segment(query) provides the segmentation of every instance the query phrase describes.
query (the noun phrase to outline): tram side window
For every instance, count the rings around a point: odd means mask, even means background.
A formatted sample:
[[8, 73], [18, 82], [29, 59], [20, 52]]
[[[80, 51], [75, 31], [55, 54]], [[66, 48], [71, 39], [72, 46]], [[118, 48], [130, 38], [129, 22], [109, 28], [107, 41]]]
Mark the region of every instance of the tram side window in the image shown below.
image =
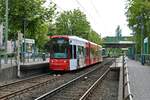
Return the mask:
[[76, 45], [72, 45], [74, 46], [74, 59], [76, 59]]
[[99, 56], [103, 55], [102, 54], [102, 50], [100, 48], [99, 52]]
[[70, 45], [70, 58], [73, 58], [73, 54], [72, 45]]
[[95, 52], [93, 47], [92, 49], [91, 47], [91, 52], [90, 53], [92, 58], [95, 56], [94, 53]]
[[76, 45], [70, 45], [70, 58], [75, 59], [76, 59]]
[[82, 48], [82, 54], [84, 58], [85, 56], [85, 50], [83, 46]]

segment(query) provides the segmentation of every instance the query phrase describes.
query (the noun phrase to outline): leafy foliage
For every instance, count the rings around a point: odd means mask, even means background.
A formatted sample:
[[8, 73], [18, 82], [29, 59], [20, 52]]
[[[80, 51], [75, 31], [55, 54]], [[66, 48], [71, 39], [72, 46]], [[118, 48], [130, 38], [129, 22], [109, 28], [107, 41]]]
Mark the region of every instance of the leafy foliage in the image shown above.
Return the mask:
[[90, 31], [90, 27], [89, 23], [86, 18], [85, 14], [84, 14], [79, 10], [74, 10], [72, 11], [65, 11], [59, 15], [57, 19], [56, 20], [56, 31], [58, 34], [69, 35], [78, 35], [78, 36], [82, 34], [83, 37], [87, 37], [88, 36], [84, 34], [86, 34]]
[[93, 32], [89, 33], [89, 38], [87, 39], [95, 43], [100, 44], [102, 43], [101, 36], [93, 30], [91, 31]]
[[[38, 47], [42, 47], [43, 44], [42, 44], [41, 40], [45, 40], [47, 38], [45, 37], [48, 31], [48, 25], [47, 23], [52, 21], [52, 19], [56, 9], [55, 4], [50, 4], [48, 8], [46, 8], [42, 5], [45, 3], [45, 0], [9, 0], [9, 35], [9, 39], [16, 38], [16, 32], [20, 30], [20, 31], [25, 34], [23, 35], [27, 38], [32, 38], [36, 40]], [[0, 18], [4, 18], [5, 16], [5, 0], [0, 0]]]
[[52, 32], [53, 34], [62, 35], [75, 35], [81, 37], [85, 39], [87, 39], [93, 42], [100, 44], [101, 38], [100, 40], [100, 36], [94, 31], [91, 31], [91, 27], [89, 23], [86, 18], [86, 15], [78, 9], [74, 9], [73, 11], [65, 11], [58, 16], [56, 20], [56, 22], [54, 26], [55, 26], [55, 31], [53, 26], [53, 29], [51, 26], [51, 28], [53, 32]]
[[[78, 9], [74, 9], [73, 11], [65, 11], [61, 13], [56, 12], [56, 4], [52, 3], [47, 7], [47, 8], [43, 6], [46, 0], [9, 0], [9, 22], [8, 20], [9, 26], [9, 35], [8, 33], [9, 39], [16, 39], [17, 37], [17, 31], [20, 31], [25, 34], [24, 35], [25, 38], [30, 38], [35, 39], [37, 47], [39, 48], [43, 48], [44, 45], [47, 41], [47, 35], [75, 35], [83, 38], [88, 39], [96, 43], [100, 44], [101, 40], [99, 35], [94, 31], [91, 28], [90, 24], [87, 20], [86, 15]], [[5, 16], [5, 0], [0, 0], [0, 19], [3, 18], [4, 20]]]
[[[142, 38], [140, 34], [143, 33], [145, 39], [145, 37], [150, 37], [150, 1], [148, 0], [128, 0], [128, 4], [127, 9], [128, 7], [127, 15], [129, 23], [129, 26], [136, 34], [135, 33], [136, 47], [137, 48], [136, 53], [140, 53], [141, 48], [140, 50], [141, 46], [142, 48], [141, 42], [140, 42]], [[142, 32], [142, 24], [144, 27], [144, 32]], [[150, 45], [150, 42], [149, 43]]]

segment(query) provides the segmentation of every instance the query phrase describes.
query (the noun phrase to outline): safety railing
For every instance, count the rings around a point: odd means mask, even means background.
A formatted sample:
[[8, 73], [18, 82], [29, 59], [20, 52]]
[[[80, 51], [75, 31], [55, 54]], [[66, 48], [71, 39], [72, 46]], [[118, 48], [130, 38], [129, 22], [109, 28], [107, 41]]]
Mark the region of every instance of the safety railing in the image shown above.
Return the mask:
[[137, 58], [135, 60], [142, 62], [141, 59], [142, 61], [143, 60], [143, 64], [145, 64], [150, 65], [150, 54], [142, 54], [143, 58], [143, 59], [142, 59], [141, 54], [136, 54], [135, 58]]
[[136, 62], [137, 61], [141, 61], [141, 54], [136, 54], [135, 57]]
[[126, 62], [128, 61], [126, 60], [124, 54], [123, 56], [122, 62], [123, 66], [122, 64], [123, 71], [122, 72], [123, 76], [122, 74], [123, 78], [123, 88], [122, 91], [123, 89], [122, 93], [123, 91], [122, 95], [123, 93], [122, 100], [133, 100], [133, 96], [130, 90], [130, 85], [129, 76], [127, 64]]
[[35, 62], [44, 61], [48, 61], [48, 60], [50, 56], [50, 54], [48, 53], [39, 52], [37, 53], [22, 53], [20, 56], [20, 61], [22, 64]]
[[[29, 53], [20, 54], [22, 53], [20, 53], [19, 57], [21, 65], [22, 64], [31, 63], [42, 61], [40, 62], [44, 61], [48, 61], [50, 54], [49, 53], [45, 53], [40, 52], [36, 53], [31, 53], [33, 54]], [[18, 61], [17, 60], [17, 55], [18, 57], [17, 53], [0, 53], [0, 69], [2, 69], [4, 67], [9, 66], [9, 67], [17, 65]], [[7, 54], [7, 59], [5, 58], [6, 56]]]
[[144, 57], [144, 63], [150, 65], [150, 54], [145, 54], [143, 55]]
[[[2, 66], [9, 64], [9, 66], [12, 66], [17, 64], [16, 61], [16, 53], [1, 53], [0, 56], [0, 68], [1, 70]], [[7, 59], [4, 58], [7, 57]]]

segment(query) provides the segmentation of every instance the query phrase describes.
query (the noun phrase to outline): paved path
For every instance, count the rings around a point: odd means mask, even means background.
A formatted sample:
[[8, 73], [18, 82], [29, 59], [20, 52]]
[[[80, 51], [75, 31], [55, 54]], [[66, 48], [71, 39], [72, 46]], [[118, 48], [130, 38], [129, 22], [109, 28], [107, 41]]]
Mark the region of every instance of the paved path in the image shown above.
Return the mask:
[[128, 60], [127, 63], [129, 72], [129, 76], [130, 82], [131, 92], [133, 95], [133, 100], [150, 100], [150, 66], [143, 66], [139, 63], [141, 62], [137, 62], [132, 60]]

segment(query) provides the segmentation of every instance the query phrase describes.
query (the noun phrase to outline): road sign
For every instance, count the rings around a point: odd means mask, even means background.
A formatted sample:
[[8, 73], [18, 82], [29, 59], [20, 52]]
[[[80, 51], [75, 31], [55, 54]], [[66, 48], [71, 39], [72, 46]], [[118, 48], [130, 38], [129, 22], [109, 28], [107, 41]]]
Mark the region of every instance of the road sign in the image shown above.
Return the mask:
[[144, 43], [148, 43], [148, 38], [147, 36], [144, 40]]
[[144, 54], [148, 54], [149, 53], [148, 50], [149, 49], [148, 46], [148, 38], [147, 36], [144, 40]]
[[28, 38], [22, 40], [23, 44], [25, 40], [25, 43], [30, 43], [34, 44], [35, 42], [35, 40], [33, 39], [26, 39]]

